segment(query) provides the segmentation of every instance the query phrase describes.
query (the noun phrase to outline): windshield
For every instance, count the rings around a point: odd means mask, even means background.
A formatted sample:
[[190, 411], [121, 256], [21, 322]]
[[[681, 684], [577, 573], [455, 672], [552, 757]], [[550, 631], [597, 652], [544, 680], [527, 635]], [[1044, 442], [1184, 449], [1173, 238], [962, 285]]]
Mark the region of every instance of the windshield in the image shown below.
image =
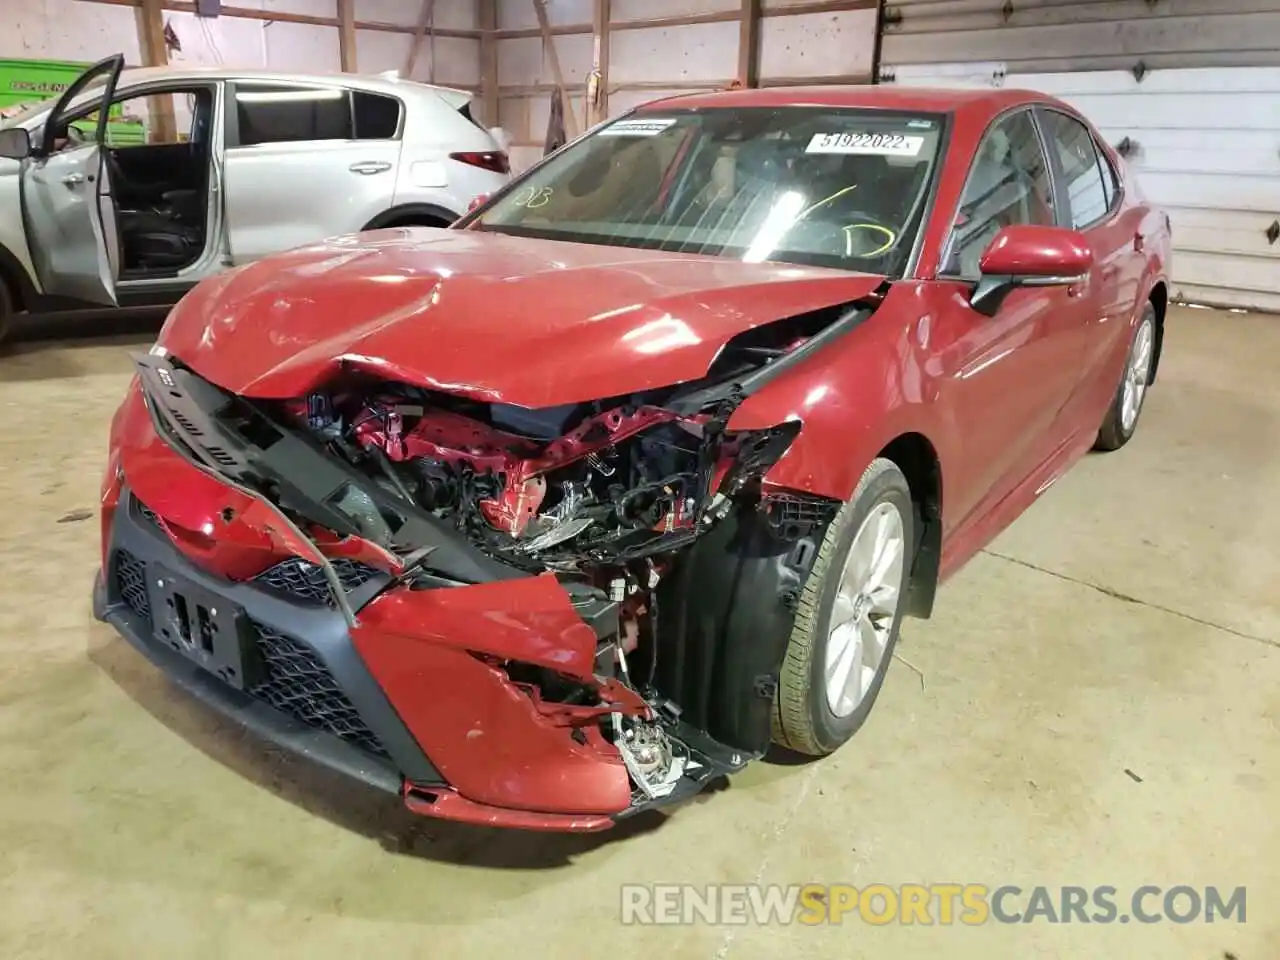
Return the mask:
[[471, 223], [479, 229], [552, 239], [715, 255], [751, 261], [769, 260], [896, 275], [905, 269], [923, 215], [943, 133], [942, 116], [861, 110], [789, 107], [642, 112], [617, 120], [559, 154], [498, 198]]

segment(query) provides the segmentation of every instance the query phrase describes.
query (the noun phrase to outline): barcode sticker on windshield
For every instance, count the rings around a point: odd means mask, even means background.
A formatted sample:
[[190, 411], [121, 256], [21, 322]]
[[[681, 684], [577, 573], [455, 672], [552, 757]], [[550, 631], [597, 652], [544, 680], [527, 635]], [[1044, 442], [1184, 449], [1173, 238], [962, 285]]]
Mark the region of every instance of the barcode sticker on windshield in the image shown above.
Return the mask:
[[914, 156], [920, 152], [925, 137], [898, 133], [876, 133], [858, 132], [854, 133], [819, 133], [814, 135], [806, 148], [806, 153], [851, 154]]
[[599, 136], [651, 136], [656, 135], [666, 130], [676, 122], [676, 118], [658, 118], [654, 119], [629, 119], [621, 120], [599, 131]]

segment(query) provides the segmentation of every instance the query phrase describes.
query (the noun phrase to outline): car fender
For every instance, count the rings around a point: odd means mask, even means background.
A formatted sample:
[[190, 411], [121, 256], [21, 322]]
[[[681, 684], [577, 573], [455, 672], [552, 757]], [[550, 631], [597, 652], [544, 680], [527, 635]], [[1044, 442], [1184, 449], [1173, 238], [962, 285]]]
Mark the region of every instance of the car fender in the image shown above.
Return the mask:
[[848, 333], [749, 397], [737, 408], [726, 426], [730, 430], [764, 429], [794, 419], [804, 424], [793, 443], [764, 476], [768, 483], [839, 500], [849, 500], [865, 468], [896, 439], [908, 434], [920, 434], [932, 445], [942, 465], [953, 455], [949, 443], [960, 434], [951, 426], [948, 409], [932, 400], [937, 395], [930, 360], [929, 317], [914, 311], [915, 283], [896, 284], [873, 314]]
[[21, 197], [21, 164], [15, 161], [0, 158], [0, 271], [8, 278], [16, 281], [19, 286], [18, 293], [28, 303], [33, 294], [38, 294], [39, 288], [26, 236]]

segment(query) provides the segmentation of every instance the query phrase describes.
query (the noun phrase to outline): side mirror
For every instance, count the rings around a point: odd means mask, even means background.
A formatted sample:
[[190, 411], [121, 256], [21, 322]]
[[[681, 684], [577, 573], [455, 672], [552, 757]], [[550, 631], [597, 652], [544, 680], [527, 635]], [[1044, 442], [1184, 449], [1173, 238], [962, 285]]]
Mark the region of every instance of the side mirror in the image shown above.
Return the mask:
[[16, 160], [25, 160], [31, 153], [31, 143], [28, 131], [24, 128], [17, 127], [0, 130], [0, 157]]
[[1011, 291], [1020, 286], [1064, 286], [1077, 283], [1084, 279], [1094, 264], [1094, 254], [1086, 238], [1080, 232], [1061, 227], [1022, 225], [1003, 227], [981, 256], [979, 264], [981, 277], [970, 299], [971, 308], [984, 315], [993, 316]]

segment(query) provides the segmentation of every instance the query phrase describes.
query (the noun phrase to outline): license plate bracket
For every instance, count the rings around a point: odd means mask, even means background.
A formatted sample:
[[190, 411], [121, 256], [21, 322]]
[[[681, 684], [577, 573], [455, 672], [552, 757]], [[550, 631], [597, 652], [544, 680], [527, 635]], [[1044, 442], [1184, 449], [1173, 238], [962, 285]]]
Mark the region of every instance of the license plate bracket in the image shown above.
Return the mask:
[[256, 630], [240, 606], [159, 565], [151, 565], [148, 571], [148, 585], [155, 624], [155, 638], [188, 658], [233, 687], [242, 690], [251, 688], [265, 678], [265, 668], [256, 639]]

